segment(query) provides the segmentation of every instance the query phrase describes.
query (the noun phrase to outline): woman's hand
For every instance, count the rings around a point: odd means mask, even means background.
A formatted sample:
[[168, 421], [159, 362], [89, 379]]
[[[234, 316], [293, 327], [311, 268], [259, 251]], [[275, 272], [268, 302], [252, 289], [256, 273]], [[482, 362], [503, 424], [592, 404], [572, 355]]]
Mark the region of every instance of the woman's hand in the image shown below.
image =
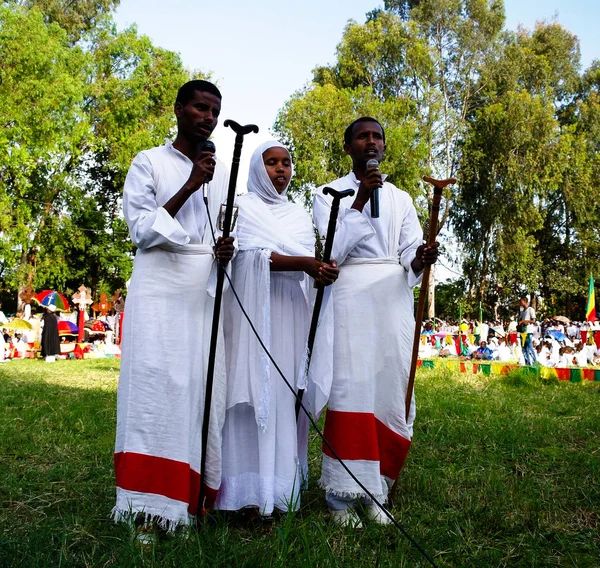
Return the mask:
[[306, 257], [306, 266], [303, 271], [314, 279], [316, 283], [326, 286], [330, 285], [336, 281], [339, 275], [339, 271], [336, 260], [332, 260], [330, 264], [318, 260], [310, 257]]

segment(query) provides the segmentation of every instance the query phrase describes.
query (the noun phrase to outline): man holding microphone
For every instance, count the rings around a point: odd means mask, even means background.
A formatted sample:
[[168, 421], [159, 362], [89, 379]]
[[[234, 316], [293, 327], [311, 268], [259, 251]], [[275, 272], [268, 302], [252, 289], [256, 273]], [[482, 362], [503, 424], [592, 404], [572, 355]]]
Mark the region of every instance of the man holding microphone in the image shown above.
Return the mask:
[[[378, 168], [385, 151], [385, 132], [380, 123], [371, 117], [362, 117], [350, 124], [344, 133], [344, 150], [351, 157], [353, 166], [350, 174], [327, 185], [339, 191], [351, 188], [356, 190], [356, 199], [341, 201], [332, 255], [338, 262], [341, 274], [333, 289], [334, 307], [334, 373], [325, 424], [325, 435], [335, 450], [361, 482], [381, 502], [385, 502], [391, 485], [398, 476], [410, 447], [415, 410], [414, 397], [409, 416], [405, 416], [405, 399], [409, 373], [414, 329], [414, 301], [412, 288], [419, 283], [425, 265], [435, 263], [438, 255], [438, 243], [429, 248], [423, 245], [423, 236], [412, 199], [408, 194], [389, 183]], [[369, 519], [382, 524], [390, 522], [384, 512], [378, 508], [334, 458], [329, 449], [324, 446], [322, 474], [320, 482], [326, 491], [327, 503], [334, 521], [345, 526], [361, 527], [356, 505], [362, 504]], [[318, 188], [314, 201], [315, 223], [320, 234], [325, 236], [332, 199]]]
[[117, 495], [113, 516], [118, 520], [139, 522], [137, 538], [143, 545], [151, 541], [153, 523], [169, 530], [192, 523], [196, 511], [200, 483], [206, 484], [208, 501], [215, 498], [221, 479], [221, 432], [225, 411], [225, 363], [222, 351], [215, 376], [205, 479], [200, 479], [201, 435], [206, 376], [214, 301], [215, 259], [228, 263], [234, 254], [233, 238], [219, 239], [215, 248], [208, 211], [214, 224], [227, 193], [228, 172], [226, 166], [214, 157], [214, 148], [205, 144], [217, 124], [221, 108], [221, 94], [215, 85], [202, 79], [185, 83], [178, 91], [174, 107], [178, 134], [173, 142], [141, 152], [135, 157], [125, 181], [123, 210], [136, 251], [132, 277], [126, 300], [122, 344], [122, 361], [118, 389], [116, 446], [114, 455]]

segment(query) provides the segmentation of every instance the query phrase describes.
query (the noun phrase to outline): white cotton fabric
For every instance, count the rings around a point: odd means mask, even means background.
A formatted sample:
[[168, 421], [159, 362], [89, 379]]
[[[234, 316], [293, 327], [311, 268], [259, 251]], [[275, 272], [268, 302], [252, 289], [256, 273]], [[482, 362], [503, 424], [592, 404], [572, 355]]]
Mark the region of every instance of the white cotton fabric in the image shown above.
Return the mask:
[[[295, 415], [295, 399], [259, 344], [234, 299], [228, 293], [225, 323], [228, 367], [227, 412], [223, 435], [223, 478], [216, 505], [219, 509], [234, 510], [254, 505], [264, 514], [270, 514], [274, 509], [295, 510], [299, 504], [299, 492], [303, 473], [306, 468], [307, 420], [303, 415], [297, 426]], [[299, 205], [278, 194], [268, 177], [263, 161], [263, 152], [274, 146], [284, 147], [276, 142], [267, 142], [259, 147], [252, 156], [248, 185], [249, 193], [238, 198], [239, 213], [237, 230], [239, 253], [233, 265], [233, 284], [260, 336], [289, 382], [297, 389], [298, 380], [303, 381], [303, 368], [310, 317], [310, 297], [312, 293], [312, 281], [302, 272], [270, 272], [270, 256], [273, 252], [290, 256], [314, 256], [315, 236], [310, 215]], [[315, 413], [321, 410], [327, 398], [331, 372], [328, 377], [322, 375], [316, 383], [312, 382], [305, 399]], [[325, 339], [328, 329], [325, 323], [319, 327], [316, 339], [324, 342], [324, 350], [316, 348], [311, 373], [325, 363], [331, 365], [331, 348], [328, 353]], [[330, 322], [332, 315], [331, 307], [325, 298], [322, 311], [324, 322]]]
[[[405, 398], [409, 372], [414, 330], [414, 302], [412, 288], [420, 282], [422, 274], [415, 275], [410, 265], [424, 239], [410, 195], [385, 181], [380, 191], [380, 218], [370, 218], [370, 203], [361, 212], [351, 209], [353, 197], [342, 199], [332, 254], [340, 265], [340, 276], [333, 289], [334, 319], [334, 372], [328, 408], [337, 411], [371, 413], [386, 426], [407, 440], [412, 439], [412, 426], [415, 414], [415, 403], [413, 398], [408, 423], [405, 416]], [[347, 474], [339, 463], [324, 456], [321, 484], [330, 494], [346, 497], [365, 497], [364, 492]], [[378, 498], [386, 498], [388, 485], [380, 474], [380, 462], [365, 460], [346, 460], [349, 467], [355, 471], [364, 485]], [[332, 198], [324, 195], [322, 187], [317, 190], [314, 201], [315, 223], [321, 237], [326, 233]], [[327, 185], [335, 190], [358, 189], [359, 183], [354, 172]]]
[[[186, 183], [192, 169], [192, 162], [168, 141], [166, 145], [142, 152], [134, 159], [126, 179], [123, 199], [125, 215], [133, 242], [138, 247], [125, 307], [117, 412], [116, 453], [129, 452], [184, 462], [195, 472], [200, 471], [201, 451], [201, 433], [206, 375], [214, 300], [208, 292], [209, 276], [215, 267], [210, 229], [201, 189], [190, 197], [173, 219], [162, 206]], [[188, 504], [159, 494], [131, 491], [117, 486], [117, 499], [114, 515], [118, 520], [132, 513], [143, 513], [169, 527], [189, 523]], [[218, 490], [221, 476], [221, 434], [225, 408], [225, 364], [222, 334], [219, 339], [214, 380], [205, 484]], [[216, 219], [222, 202], [226, 200], [228, 173], [224, 165], [217, 160], [215, 175], [209, 185], [208, 198], [212, 219]]]

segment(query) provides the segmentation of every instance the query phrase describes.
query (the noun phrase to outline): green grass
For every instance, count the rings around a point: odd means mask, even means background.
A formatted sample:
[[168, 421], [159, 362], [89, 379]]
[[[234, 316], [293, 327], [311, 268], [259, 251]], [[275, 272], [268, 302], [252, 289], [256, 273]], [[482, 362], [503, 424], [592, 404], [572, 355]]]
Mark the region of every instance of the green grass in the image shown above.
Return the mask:
[[[303, 507], [299, 514], [279, 517], [272, 525], [246, 525], [236, 517], [213, 516], [190, 540], [166, 535], [152, 551], [141, 551], [132, 543], [127, 528], [109, 521], [114, 498], [112, 462], [118, 365], [116, 360], [60, 361], [51, 366], [41, 361], [11, 361], [0, 368], [0, 567], [92, 567], [273, 566], [298, 567], [357, 566], [404, 567], [427, 566], [421, 556], [394, 527], [368, 526], [362, 531], [341, 530], [328, 522], [322, 493], [316, 486], [319, 464], [319, 444], [313, 434], [310, 458], [310, 489], [303, 495]], [[548, 383], [524, 373], [500, 377], [423, 370], [417, 377], [418, 414], [413, 445], [399, 484], [398, 496], [393, 512], [411, 534], [433, 556], [439, 567], [600, 567], [600, 383]]]

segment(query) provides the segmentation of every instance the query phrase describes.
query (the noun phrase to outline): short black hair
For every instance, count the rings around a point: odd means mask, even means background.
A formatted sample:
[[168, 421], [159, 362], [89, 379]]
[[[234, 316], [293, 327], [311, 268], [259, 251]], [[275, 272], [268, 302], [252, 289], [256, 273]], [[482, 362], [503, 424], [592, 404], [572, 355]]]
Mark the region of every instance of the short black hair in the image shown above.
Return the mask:
[[383, 127], [379, 121], [372, 117], [364, 116], [366, 117], [361, 117], [352, 122], [346, 129], [344, 133], [344, 144], [347, 145], [351, 144], [352, 140], [353, 130], [355, 125], [362, 122], [373, 122], [377, 123], [380, 127], [382, 131], [383, 137], [383, 141], [385, 144], [385, 131]]
[[193, 80], [186, 83], [179, 88], [175, 102], [185, 105], [192, 99], [194, 98], [194, 92], [197, 91], [210, 93], [222, 100], [222, 96], [218, 88], [211, 82], [203, 80]]

